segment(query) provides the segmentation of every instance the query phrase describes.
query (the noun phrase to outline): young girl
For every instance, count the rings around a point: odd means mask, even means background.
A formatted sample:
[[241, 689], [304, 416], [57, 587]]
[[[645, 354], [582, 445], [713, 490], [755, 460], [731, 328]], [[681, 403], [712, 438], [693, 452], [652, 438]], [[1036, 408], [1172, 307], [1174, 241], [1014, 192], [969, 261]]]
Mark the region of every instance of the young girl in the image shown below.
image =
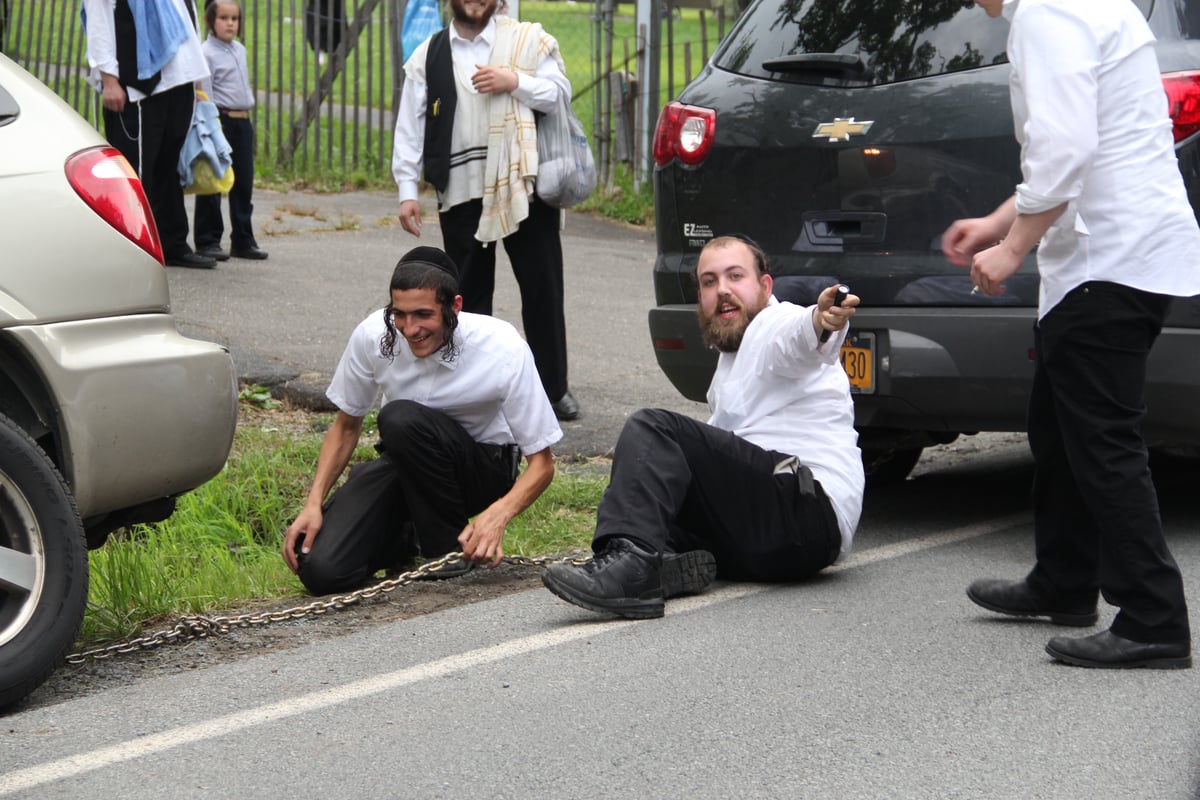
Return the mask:
[[[251, 115], [256, 100], [248, 78], [246, 49], [237, 39], [242, 16], [240, 4], [234, 0], [208, 0], [205, 17], [209, 34], [202, 45], [212, 78], [204, 82], [204, 88], [218, 108], [223, 132], [231, 147], [234, 184], [229, 194], [231, 233], [231, 253], [234, 257], [258, 260], [267, 259], [267, 253], [258, 247], [252, 228], [255, 136]], [[220, 241], [224, 232], [219, 194], [197, 196], [195, 200], [194, 234], [197, 251], [223, 261], [231, 255], [221, 249]]]

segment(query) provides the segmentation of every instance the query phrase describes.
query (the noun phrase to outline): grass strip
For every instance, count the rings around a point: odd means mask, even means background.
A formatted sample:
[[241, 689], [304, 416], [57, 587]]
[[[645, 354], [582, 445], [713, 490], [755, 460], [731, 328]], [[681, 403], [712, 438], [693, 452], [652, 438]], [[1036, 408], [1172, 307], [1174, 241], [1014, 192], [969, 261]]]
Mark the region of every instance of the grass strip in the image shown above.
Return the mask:
[[[244, 400], [232, 452], [223, 471], [209, 482], [180, 498], [175, 514], [166, 521], [117, 531], [104, 546], [90, 553], [90, 598], [78, 644], [80, 648], [140, 635], [156, 626], [152, 623], [185, 614], [218, 613], [264, 600], [308, 597], [298, 579], [287, 568], [280, 555], [284, 532], [303, 504], [319, 452], [322, 436], [333, 417], [278, 408], [254, 408]], [[550, 487], [534, 505], [510, 524], [505, 541], [506, 552], [526, 556], [551, 555], [588, 547], [595, 522], [595, 508], [608, 481], [605, 470], [560, 469]], [[364, 426], [364, 435], [353, 461], [367, 460], [375, 456], [373, 415]]]

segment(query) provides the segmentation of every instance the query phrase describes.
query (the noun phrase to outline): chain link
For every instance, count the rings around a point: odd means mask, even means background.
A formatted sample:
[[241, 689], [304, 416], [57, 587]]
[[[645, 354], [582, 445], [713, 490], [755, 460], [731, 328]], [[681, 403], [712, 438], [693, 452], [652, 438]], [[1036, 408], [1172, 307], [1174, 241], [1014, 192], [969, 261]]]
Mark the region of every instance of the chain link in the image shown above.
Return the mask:
[[[414, 569], [347, 594], [338, 595], [287, 609], [231, 616], [190, 615], [182, 617], [170, 628], [147, 635], [120, 641], [68, 655], [65, 660], [68, 665], [77, 666], [85, 663], [152, 648], [171, 643], [182, 642], [226, 633], [235, 628], [246, 628], [299, 619], [347, 608], [427, 577], [436, 577], [442, 570], [463, 564], [462, 552], [453, 552], [434, 560], [424, 563]], [[554, 563], [584, 564], [591, 559], [591, 555], [559, 557], [506, 555], [501, 561], [517, 566], [544, 567]]]

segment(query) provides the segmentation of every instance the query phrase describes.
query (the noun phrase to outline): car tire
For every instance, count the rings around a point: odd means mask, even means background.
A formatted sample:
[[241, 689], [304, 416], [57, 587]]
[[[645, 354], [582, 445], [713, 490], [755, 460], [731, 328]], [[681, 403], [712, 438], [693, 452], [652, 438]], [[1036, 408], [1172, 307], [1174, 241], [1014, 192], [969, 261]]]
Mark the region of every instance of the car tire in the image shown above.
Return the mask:
[[888, 450], [866, 448], [862, 452], [867, 487], [880, 487], [903, 482], [908, 476], [919, 460], [923, 450], [921, 447]]
[[88, 570], [85, 534], [71, 493], [56, 467], [28, 434], [7, 417], [0, 415], [0, 709], [9, 707], [31, 693], [60, 665], [76, 639], [84, 614], [88, 588]]

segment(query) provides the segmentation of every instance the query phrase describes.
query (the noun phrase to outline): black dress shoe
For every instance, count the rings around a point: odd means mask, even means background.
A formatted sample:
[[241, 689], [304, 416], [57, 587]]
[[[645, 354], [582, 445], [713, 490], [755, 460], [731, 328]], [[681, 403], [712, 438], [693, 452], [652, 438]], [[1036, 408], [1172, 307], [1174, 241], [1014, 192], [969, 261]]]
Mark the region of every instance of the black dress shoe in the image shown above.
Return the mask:
[[200, 269], [211, 269], [215, 267], [217, 262], [214, 258], [189, 251], [188, 253], [173, 257], [166, 258], [165, 262], [167, 266], [173, 266]]
[[1089, 636], [1077, 638], [1055, 637], [1046, 645], [1046, 651], [1054, 658], [1062, 662], [1078, 666], [1115, 669], [1126, 668], [1183, 669], [1192, 667], [1189, 640], [1165, 643], [1142, 643], [1126, 639], [1107, 630]]
[[1038, 596], [1025, 580], [1009, 581], [994, 579], [981, 579], [971, 584], [967, 591], [968, 597], [978, 605], [988, 610], [1012, 616], [1027, 617], [1048, 617], [1052, 623], [1066, 626], [1087, 627], [1096, 624], [1098, 616], [1095, 606], [1070, 608], [1050, 602]]
[[569, 421], [577, 419], [580, 413], [580, 409], [578, 403], [568, 390], [558, 401], [552, 403], [552, 407], [558, 420], [563, 421]]
[[222, 250], [219, 244], [208, 244], [199, 246], [195, 249], [197, 253], [210, 257], [219, 262], [223, 262], [228, 260], [230, 256], [228, 252]]
[[264, 260], [268, 258], [268, 253], [255, 246], [247, 248], [231, 248], [231, 255], [236, 258], [252, 260]]
[[566, 564], [552, 564], [542, 575], [543, 584], [552, 592], [564, 600], [591, 611], [612, 613], [629, 619], [645, 619], [662, 617], [664, 613], [664, 597], [661, 576], [661, 559], [658, 554], [643, 549], [629, 540], [617, 538], [610, 541], [606, 549], [581, 566]]
[[703, 593], [716, 579], [717, 567], [715, 556], [710, 552], [702, 550], [694, 550], [681, 553], [664, 553], [662, 559], [661, 579], [664, 598], [668, 599], [673, 597]]

